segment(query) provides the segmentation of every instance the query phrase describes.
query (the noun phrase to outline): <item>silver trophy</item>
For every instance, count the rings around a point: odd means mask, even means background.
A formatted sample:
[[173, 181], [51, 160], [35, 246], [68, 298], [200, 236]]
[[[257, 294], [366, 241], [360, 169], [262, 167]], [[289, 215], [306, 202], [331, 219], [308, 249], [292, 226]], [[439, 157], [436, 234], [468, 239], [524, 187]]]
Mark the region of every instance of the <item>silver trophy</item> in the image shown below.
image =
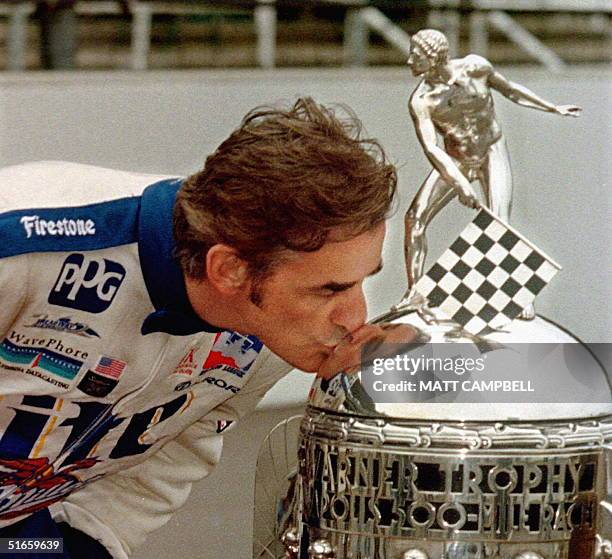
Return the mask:
[[[406, 264], [409, 290], [403, 301], [375, 320], [383, 334], [358, 371], [315, 381], [299, 429], [295, 470], [286, 465], [284, 485], [291, 486], [277, 506], [274, 553], [255, 556], [300, 559], [586, 559], [611, 558], [609, 486], [612, 476], [609, 452], [612, 447], [612, 393], [606, 369], [588, 348], [563, 328], [533, 313], [533, 300], [560, 267], [508, 224], [511, 202], [511, 173], [504, 140], [495, 116], [491, 92], [493, 88], [520, 105], [564, 115], [578, 116], [578, 106], [555, 106], [497, 73], [486, 59], [473, 55], [450, 61], [446, 39], [441, 32], [426, 29], [413, 36], [409, 62], [414, 74], [424, 78], [411, 97], [410, 107], [419, 140], [434, 168], [414, 198], [406, 217]], [[510, 361], [493, 361], [493, 376], [500, 379], [505, 365], [506, 382], [536, 383], [540, 391], [523, 400], [480, 398], [436, 388], [429, 394], [413, 395], [413, 379], [394, 383], [394, 394], [374, 395], [373, 362], [390, 347], [396, 348], [393, 359], [398, 363], [418, 348], [437, 347], [459, 354], [467, 346], [482, 356], [511, 355]], [[455, 195], [467, 206], [481, 208], [471, 224], [427, 272], [425, 230], [430, 221]], [[482, 204], [471, 184], [478, 180], [485, 196]], [[527, 359], [520, 358], [520, 346], [528, 352]], [[443, 382], [434, 376], [427, 386]]]
[[[284, 526], [286, 558], [487, 559], [587, 559], [609, 556], [609, 542], [600, 536], [609, 511], [606, 501], [610, 462], [606, 455], [612, 441], [612, 406], [608, 403], [437, 403], [375, 402], [366, 386], [364, 369], [357, 374], [336, 376], [330, 381], [316, 380], [300, 430], [297, 475], [292, 493], [291, 518]], [[540, 316], [532, 321], [514, 321], [508, 331], [487, 336], [490, 345], [538, 341], [544, 344], [581, 344], [574, 337]], [[593, 392], [610, 396], [610, 385], [605, 373], [594, 358], [592, 363], [583, 363], [589, 370], [589, 387], [581, 383], [579, 370], [555, 368], [544, 382], [565, 392], [566, 401], [586, 401]], [[398, 316], [397, 312], [381, 318], [396, 343], [399, 327], [410, 325], [423, 331], [429, 342], [450, 345], [447, 336], [450, 325], [427, 325], [414, 310]]]

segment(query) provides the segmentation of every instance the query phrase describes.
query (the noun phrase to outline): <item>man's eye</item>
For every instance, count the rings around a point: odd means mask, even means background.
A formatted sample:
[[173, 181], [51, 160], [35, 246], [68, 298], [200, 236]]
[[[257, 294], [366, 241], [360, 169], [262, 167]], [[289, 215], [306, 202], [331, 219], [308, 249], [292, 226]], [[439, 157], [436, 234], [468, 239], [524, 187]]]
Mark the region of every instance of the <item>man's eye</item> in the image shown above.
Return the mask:
[[325, 298], [331, 298], [335, 296], [342, 291], [326, 288], [321, 291], [321, 296]]
[[343, 293], [349, 290], [353, 286], [332, 286], [330, 287], [326, 287], [322, 289], [322, 294], [326, 297], [332, 297], [339, 294]]

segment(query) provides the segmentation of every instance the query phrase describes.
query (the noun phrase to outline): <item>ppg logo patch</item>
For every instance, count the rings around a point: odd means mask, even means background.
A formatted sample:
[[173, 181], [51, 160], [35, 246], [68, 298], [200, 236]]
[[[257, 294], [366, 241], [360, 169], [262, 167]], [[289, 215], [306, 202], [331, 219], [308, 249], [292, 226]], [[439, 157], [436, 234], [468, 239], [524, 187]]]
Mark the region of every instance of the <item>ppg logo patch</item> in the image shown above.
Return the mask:
[[102, 312], [110, 306], [125, 276], [125, 269], [120, 264], [104, 258], [99, 258], [77, 254], [71, 254], [66, 259], [54, 286], [48, 298], [50, 304], [96, 313]]

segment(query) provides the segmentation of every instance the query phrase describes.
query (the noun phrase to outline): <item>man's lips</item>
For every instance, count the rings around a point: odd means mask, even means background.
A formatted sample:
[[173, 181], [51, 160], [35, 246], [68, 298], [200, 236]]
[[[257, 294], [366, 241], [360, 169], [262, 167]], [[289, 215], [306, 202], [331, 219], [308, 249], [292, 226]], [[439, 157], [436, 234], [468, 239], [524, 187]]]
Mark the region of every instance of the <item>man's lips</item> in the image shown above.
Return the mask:
[[324, 342], [320, 343], [328, 350], [333, 351], [341, 344], [350, 343], [353, 339], [352, 333], [347, 333], [342, 337], [331, 342]]
[[361, 327], [350, 336], [344, 336], [340, 343], [334, 348], [319, 369], [318, 375], [324, 378], [329, 378], [338, 372], [343, 370], [350, 373], [360, 369], [362, 356], [361, 352], [365, 344], [370, 342], [405, 343], [411, 342], [417, 337], [418, 331], [412, 326], [408, 324], [396, 324], [374, 325], [367, 324]]

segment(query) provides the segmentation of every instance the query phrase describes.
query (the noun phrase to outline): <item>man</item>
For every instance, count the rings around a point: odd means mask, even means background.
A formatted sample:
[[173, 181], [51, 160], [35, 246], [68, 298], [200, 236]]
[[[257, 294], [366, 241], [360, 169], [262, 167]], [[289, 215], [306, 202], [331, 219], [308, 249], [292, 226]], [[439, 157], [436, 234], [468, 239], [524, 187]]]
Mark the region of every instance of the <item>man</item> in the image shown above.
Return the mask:
[[359, 361], [360, 345], [381, 333], [378, 327], [367, 325], [363, 281], [380, 270], [386, 217], [396, 191], [396, 174], [376, 141], [362, 138], [355, 117], [342, 120], [310, 99], [300, 99], [288, 110], [263, 109], [252, 112], [206, 161], [203, 170], [183, 180], [146, 176], [68, 163], [27, 164], [0, 170], [1, 202], [0, 290], [3, 303], [0, 319], [0, 517], [0, 537], [63, 537], [72, 557], [127, 557], [149, 532], [161, 526], [187, 498], [192, 482], [207, 475], [219, 458], [224, 428], [249, 414], [270, 387], [293, 367], [328, 376]]
[[[406, 226], [405, 254], [408, 280], [408, 298], [418, 299], [418, 293], [409, 293], [422, 275], [427, 252], [426, 230], [429, 223], [446, 204], [456, 196], [467, 207], [478, 207], [478, 197], [471, 184], [477, 180], [482, 188], [487, 206], [505, 221], [509, 221], [512, 197], [512, 174], [505, 140], [495, 114], [492, 90], [497, 91], [512, 101], [522, 106], [565, 116], [579, 116], [581, 109], [573, 105], [555, 105], [541, 98], [525, 87], [508, 80], [493, 68], [489, 61], [477, 55], [471, 54], [461, 59], [449, 59], [447, 37], [437, 30], [427, 29], [418, 32], [412, 37], [410, 54], [407, 62], [414, 76], [424, 77], [410, 97], [409, 110], [414, 123], [418, 139], [433, 167], [411, 204], [405, 218]], [[443, 148], [437, 144], [437, 134], [442, 138]]]

